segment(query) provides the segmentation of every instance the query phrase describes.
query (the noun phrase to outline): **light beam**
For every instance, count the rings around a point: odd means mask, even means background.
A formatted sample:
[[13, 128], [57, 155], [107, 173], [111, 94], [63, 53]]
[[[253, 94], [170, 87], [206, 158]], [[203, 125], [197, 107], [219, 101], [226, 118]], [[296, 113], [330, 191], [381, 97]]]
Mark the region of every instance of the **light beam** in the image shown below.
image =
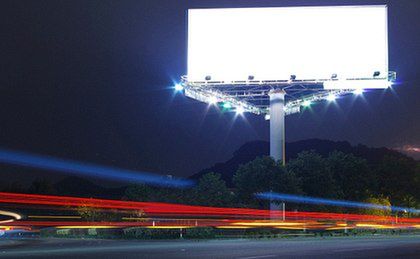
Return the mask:
[[150, 184], [158, 186], [179, 187], [186, 187], [192, 185], [193, 181], [182, 179], [176, 179], [144, 172], [115, 168], [73, 161], [60, 159], [44, 156], [35, 155], [26, 153], [0, 149], [0, 162], [14, 165], [30, 167], [63, 172], [77, 175], [81, 175], [99, 178], [103, 178], [115, 180]]

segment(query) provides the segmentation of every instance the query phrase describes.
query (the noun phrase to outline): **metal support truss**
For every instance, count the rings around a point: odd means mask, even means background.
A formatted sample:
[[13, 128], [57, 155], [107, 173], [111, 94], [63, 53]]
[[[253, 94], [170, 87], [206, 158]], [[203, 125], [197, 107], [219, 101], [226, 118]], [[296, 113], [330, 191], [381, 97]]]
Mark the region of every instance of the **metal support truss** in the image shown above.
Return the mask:
[[300, 80], [254, 80], [232, 81], [188, 81], [187, 76], [181, 77], [181, 83], [185, 90], [185, 95], [191, 98], [202, 102], [211, 103], [215, 99], [219, 102], [229, 102], [234, 106], [241, 106], [245, 112], [250, 112], [256, 114], [269, 114], [269, 108], [270, 104], [269, 95], [269, 91], [280, 89], [285, 92], [285, 102], [284, 111], [286, 115], [300, 112], [302, 106], [306, 101], [315, 102], [324, 100], [331, 94], [338, 96], [352, 93], [354, 89], [329, 90], [324, 88], [325, 84], [344, 81], [348, 84], [356, 84], [363, 85], [364, 83], [381, 82], [391, 82], [396, 80], [396, 72], [389, 72], [387, 77], [358, 78], [338, 79], [322, 79]]

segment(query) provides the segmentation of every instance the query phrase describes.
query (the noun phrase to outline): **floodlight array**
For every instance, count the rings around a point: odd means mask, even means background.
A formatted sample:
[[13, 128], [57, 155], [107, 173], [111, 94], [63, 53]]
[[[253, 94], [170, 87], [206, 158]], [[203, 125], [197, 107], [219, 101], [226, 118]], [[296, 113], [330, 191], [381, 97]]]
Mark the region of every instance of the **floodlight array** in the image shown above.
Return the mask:
[[246, 112], [250, 112], [256, 114], [261, 114], [261, 110], [257, 108], [246, 102], [237, 100], [233, 97], [225, 95], [222, 93], [215, 91], [205, 91], [204, 89], [200, 89], [185, 87], [185, 96], [196, 100], [202, 102], [210, 104], [210, 105], [215, 104], [220, 102], [227, 103], [232, 106], [236, 109], [240, 108], [241, 113]]
[[269, 114], [269, 92], [274, 89], [281, 89], [285, 91], [285, 102], [284, 110], [286, 115], [298, 113], [304, 108], [318, 102], [325, 101], [333, 102], [341, 96], [349, 94], [362, 94], [364, 88], [381, 89], [389, 87], [396, 78], [396, 72], [390, 72], [387, 77], [381, 77], [375, 74], [370, 78], [357, 78], [341, 79], [335, 74], [328, 79], [298, 80], [294, 77], [287, 80], [254, 80], [254, 76], [242, 81], [213, 81], [209, 80], [199, 81], [189, 81], [186, 76], [181, 77], [181, 84], [186, 96], [201, 102], [210, 104], [223, 103], [228, 103], [233, 107], [232, 111], [249, 112], [256, 114]]

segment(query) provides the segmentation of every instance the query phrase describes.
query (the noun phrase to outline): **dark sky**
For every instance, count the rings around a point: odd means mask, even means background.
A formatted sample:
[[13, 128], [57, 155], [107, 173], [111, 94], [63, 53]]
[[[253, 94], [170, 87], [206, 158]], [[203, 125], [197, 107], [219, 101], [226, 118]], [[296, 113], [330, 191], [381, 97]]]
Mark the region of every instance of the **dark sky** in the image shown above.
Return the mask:
[[[287, 117], [286, 141], [314, 138], [349, 141], [353, 144], [363, 143], [369, 146], [383, 146], [396, 148], [420, 146], [420, 32], [420, 0], [370, 1], [299, 1], [181, 0], [61, 1], [57, 0], [41, 1], [1, 0], [0, 8], [0, 147], [82, 161], [181, 176], [189, 175], [216, 162], [227, 160], [238, 147], [250, 140], [268, 140], [268, 123], [262, 117], [249, 114], [235, 121], [232, 114], [221, 114], [211, 109], [207, 112], [207, 106], [174, 94], [170, 87], [186, 70], [186, 25], [185, 13], [188, 8], [210, 7], [320, 5], [355, 4], [389, 4], [389, 51], [390, 70], [397, 71], [399, 84], [391, 90], [365, 94], [365, 99], [349, 97], [338, 101], [336, 105], [317, 105], [313, 111]], [[14, 170], [9, 179], [18, 179], [22, 170]]]

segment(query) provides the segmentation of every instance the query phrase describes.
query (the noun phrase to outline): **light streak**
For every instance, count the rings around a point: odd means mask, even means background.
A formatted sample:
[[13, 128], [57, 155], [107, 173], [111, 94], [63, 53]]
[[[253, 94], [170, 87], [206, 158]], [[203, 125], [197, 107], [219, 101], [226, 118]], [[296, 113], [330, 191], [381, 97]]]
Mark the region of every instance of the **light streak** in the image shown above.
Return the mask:
[[55, 228], [60, 229], [94, 229], [102, 229], [119, 228], [116, 226], [109, 226], [93, 225], [88, 225], [86, 226], [81, 225], [77, 226], [58, 226]]
[[9, 220], [4, 220], [0, 221], [1, 224], [5, 224], [10, 223], [16, 221], [13, 219], [7, 219]]
[[254, 227], [246, 226], [216, 226], [216, 228], [221, 229], [249, 229]]
[[15, 227], [17, 226], [4, 226], [0, 225], [0, 230], [8, 231], [17, 229], [24, 230], [31, 230], [31, 228], [29, 227], [21, 226]]
[[127, 217], [122, 217], [122, 220], [127, 220], [131, 221], [129, 220], [140, 221], [138, 220], [143, 221], [150, 220], [150, 218], [141, 218]]
[[403, 207], [391, 206], [387, 206], [369, 203], [356, 202], [352, 201], [335, 200], [319, 198], [295, 195], [274, 193], [270, 192], [260, 193], [256, 194], [256, 196], [263, 199], [272, 200], [276, 200], [287, 201], [291, 202], [312, 204], [319, 205], [321, 204], [326, 205], [346, 207], [361, 208], [377, 209], [384, 210], [389, 210], [403, 212], [420, 213], [420, 209], [407, 208]]
[[81, 216], [50, 216], [34, 215], [30, 215], [26, 217], [30, 218], [47, 219], [81, 219]]
[[30, 154], [21, 152], [17, 152], [3, 149], [0, 149], [0, 162], [21, 166], [24, 166], [43, 169], [63, 172], [72, 174], [88, 176], [92, 177], [112, 179], [115, 180], [150, 184], [158, 186], [179, 187], [188, 187], [194, 183], [190, 180], [169, 178], [149, 173], [102, 166], [55, 158]]
[[366, 228], [383, 229], [394, 229], [398, 227], [399, 226], [393, 225], [389, 225], [373, 224], [368, 224], [364, 223], [362, 224], [356, 224], [356, 227], [362, 228]]
[[233, 225], [250, 226], [268, 227], [281, 226], [301, 226], [306, 224], [307, 223], [299, 222], [270, 222], [265, 221], [261, 222], [242, 222], [232, 223]]
[[302, 230], [306, 228], [304, 227], [298, 227], [282, 226], [277, 226], [274, 228], [278, 229], [282, 229], [295, 230]]
[[[197, 225], [199, 220], [199, 225], [202, 226], [238, 225], [238, 222], [250, 223], [256, 227], [265, 225], [257, 222], [267, 222], [267, 226], [275, 224], [283, 224], [284, 227], [292, 221], [295, 225], [304, 220], [306, 224], [317, 225], [316, 221], [338, 221], [338, 224], [348, 224], [348, 222], [374, 222], [383, 224], [388, 222], [395, 223], [395, 217], [353, 214], [332, 213], [318, 212], [286, 211], [284, 212], [287, 222], [273, 221], [255, 221], [255, 219], [268, 219], [272, 216], [277, 217], [282, 215], [283, 211], [274, 211], [253, 209], [235, 208], [224, 208], [164, 203], [152, 202], [139, 202], [73, 197], [48, 195], [5, 193], [0, 193], [0, 203], [13, 204], [30, 204], [56, 206], [64, 207], [68, 209], [82, 206], [87, 207], [116, 210], [132, 211], [136, 211], [140, 210], [146, 214], [149, 219], [137, 218], [142, 220], [140, 221], [111, 222], [110, 225], [123, 226], [153, 226], [152, 217], [159, 217], [164, 219], [169, 216], [182, 217], [174, 220], [166, 220], [171, 222], [160, 222], [156, 221], [156, 225], [181, 225], [185, 222], [181, 220], [187, 220], [187, 225]], [[90, 224], [71, 221], [17, 221], [6, 225], [40, 226], [79, 225]], [[420, 224], [420, 218], [399, 218], [398, 222], [402, 224]], [[211, 220], [202, 219], [207, 217], [215, 218]], [[186, 219], [186, 217], [195, 217], [192, 219]], [[97, 223], [103, 226], [104, 223]]]
[[346, 223], [338, 223], [337, 226], [342, 227], [346, 227], [349, 225]]
[[353, 229], [353, 227], [348, 227], [336, 226], [338, 227], [333, 227], [325, 228], [325, 230], [344, 230], [348, 229], [346, 230], [350, 229]]
[[0, 215], [9, 216], [15, 218], [16, 220], [20, 220], [22, 217], [22, 216], [18, 214], [13, 212], [0, 210]]
[[0, 221], [0, 224], [3, 224], [12, 222], [16, 220], [20, 220], [22, 218], [21, 215], [18, 214], [13, 212], [0, 210], [0, 215], [12, 217], [14, 219], [11, 219]]
[[193, 228], [193, 226], [184, 225], [180, 226], [176, 226], [177, 225], [173, 226], [148, 226], [144, 228], [155, 229], [174, 229], [189, 228]]
[[95, 222], [73, 221], [19, 221], [12, 224], [5, 224], [4, 226], [0, 226], [0, 229], [4, 228], [21, 229], [29, 226], [32, 227], [53, 227], [62, 229], [69, 228], [79, 229], [98, 228], [122, 228], [133, 227], [153, 229], [177, 229], [186, 228], [209, 227], [224, 229], [237, 229], [260, 228], [288, 229], [293, 230], [341, 230], [358, 228], [359, 229], [402, 229], [419, 228], [420, 225], [416, 224], [408, 224], [380, 223], [382, 224], [372, 222], [364, 223], [355, 222], [347, 226], [341, 226], [332, 222], [325, 222], [309, 221], [302, 224], [293, 225], [293, 222], [285, 222], [291, 224], [278, 225], [256, 224], [252, 221], [247, 222], [245, 221], [238, 225], [234, 220], [208, 220], [200, 223], [200, 227], [194, 222], [182, 222], [178, 221], [170, 222], [160, 222], [154, 223], [154, 221], [144, 222]]

